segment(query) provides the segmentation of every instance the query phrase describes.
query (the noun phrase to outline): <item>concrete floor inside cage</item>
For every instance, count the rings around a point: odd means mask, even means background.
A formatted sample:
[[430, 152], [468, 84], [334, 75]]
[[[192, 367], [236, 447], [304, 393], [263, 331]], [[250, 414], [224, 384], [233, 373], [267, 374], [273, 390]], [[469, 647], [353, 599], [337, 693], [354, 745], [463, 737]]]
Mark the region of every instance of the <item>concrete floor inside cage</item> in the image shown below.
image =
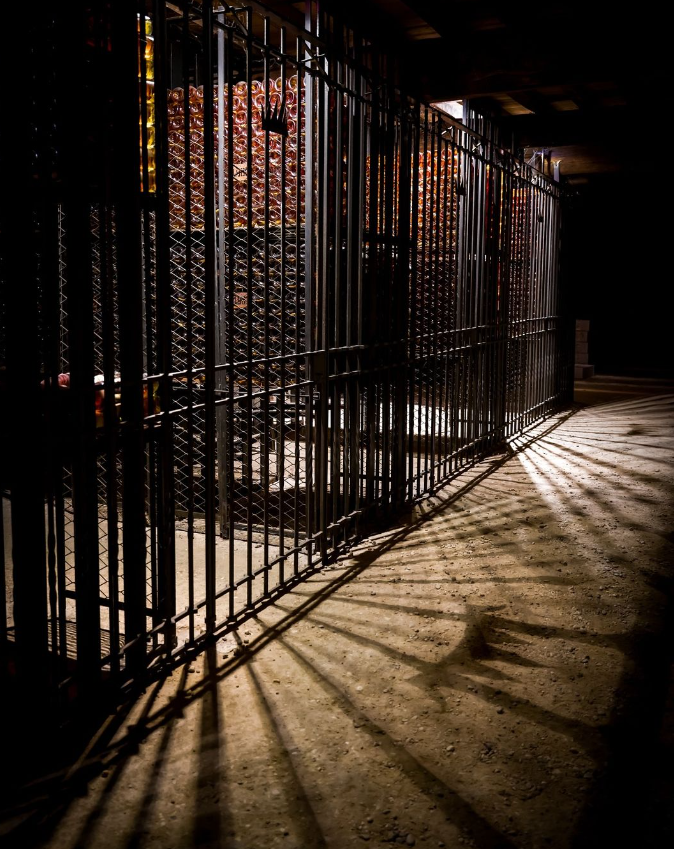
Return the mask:
[[665, 847], [674, 839], [672, 760], [674, 756], [673, 517], [674, 386], [651, 380], [596, 378], [576, 386], [576, 409], [555, 416], [511, 443], [509, 453], [485, 460], [418, 504], [395, 527], [367, 541], [278, 600], [192, 662], [181, 667], [111, 715], [67, 765], [5, 799], [0, 834], [8, 844], [56, 849], [224, 847], [231, 849], [346, 849], [359, 846], [490, 847]]
[[[306, 449], [304, 442], [286, 440], [282, 452], [276, 439], [271, 441], [272, 449], [266, 456], [263, 449], [262, 424], [251, 442], [250, 457], [237, 447], [233, 469], [235, 485], [231, 522], [228, 513], [216, 511], [216, 621], [221, 621], [245, 608], [248, 601], [262, 598], [267, 590], [277, 589], [293, 574], [303, 572], [309, 564], [307, 529]], [[204, 488], [200, 467], [196, 465], [191, 485], [195, 507], [190, 521], [185, 488], [178, 490], [174, 539], [176, 610], [180, 617], [176, 624], [176, 643], [179, 647], [205, 632], [206, 571], [205, 566], [205, 515], [199, 510]], [[120, 613], [120, 650], [124, 643], [124, 588], [122, 563], [111, 558], [105, 461], [98, 458], [98, 533], [101, 648], [104, 670], [109, 669], [110, 637], [109, 605], [112, 568], [116, 570]], [[64, 571], [66, 592], [65, 604], [68, 658], [76, 659], [76, 604], [75, 520], [68, 475], [66, 471], [63, 503]], [[469, 443], [488, 426], [476, 414], [474, 422], [463, 408], [453, 424], [454, 437], [446, 435], [452, 423], [440, 409], [432, 413], [435, 433], [439, 434], [435, 449], [437, 461], [449, 454], [452, 443]], [[411, 411], [410, 426], [415, 448], [411, 461], [414, 478], [424, 474], [424, 463], [430, 454], [431, 412], [416, 404]], [[5, 580], [8, 591], [9, 628], [13, 627], [13, 590], [10, 501], [5, 498]], [[152, 604], [152, 550], [154, 544], [148, 503], [146, 579], [148, 609]], [[118, 548], [121, 553], [124, 530], [121, 508], [122, 490], [120, 485], [117, 495], [118, 506], [117, 525]], [[363, 458], [360, 476], [363, 498], [365, 494], [365, 471]], [[385, 463], [382, 451], [375, 452], [374, 464]], [[148, 632], [154, 626], [151, 616], [147, 618]], [[219, 533], [221, 521], [227, 530], [223, 536]], [[191, 607], [196, 609], [191, 617], [184, 613]], [[316, 547], [312, 550], [313, 563], [318, 555]], [[326, 450], [330, 468], [332, 450]], [[50, 525], [45, 507], [45, 527]], [[283, 489], [283, 507], [279, 490]], [[380, 422], [385, 415], [381, 407]]]

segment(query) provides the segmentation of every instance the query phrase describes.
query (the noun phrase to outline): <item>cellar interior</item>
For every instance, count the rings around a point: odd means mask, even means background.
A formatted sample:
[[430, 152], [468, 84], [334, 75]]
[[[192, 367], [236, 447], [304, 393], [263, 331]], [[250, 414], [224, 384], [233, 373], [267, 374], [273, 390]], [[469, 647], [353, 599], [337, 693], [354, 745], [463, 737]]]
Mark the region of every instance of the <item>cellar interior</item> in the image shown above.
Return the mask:
[[[656, 145], [633, 117], [661, 113], [660, 53], [648, 25], [576, 8], [504, 10], [482, 2], [215, 3], [149, 0], [132, 4], [74, 3], [31, 21], [30, 101], [13, 137], [17, 201], [3, 209], [0, 388], [4, 410], [1, 438], [0, 680], [7, 755], [0, 833], [18, 846], [222, 846], [243, 849], [376, 845], [570, 847], [618, 845], [623, 829], [638, 846], [668, 846], [666, 754], [672, 752], [671, 619], [671, 371], [666, 312], [658, 304], [663, 221], [657, 216]], [[621, 826], [611, 814], [617, 804], [630, 812]]]
[[[437, 483], [561, 404], [570, 387], [564, 349], [566, 327], [558, 281], [560, 198], [559, 187], [500, 143], [497, 125], [468, 110], [465, 124], [396, 90], [395, 64], [384, 52], [320, 9], [310, 12], [311, 39], [302, 30], [248, 7], [209, 11], [212, 38], [204, 39], [204, 11], [167, 6], [136, 18], [139, 145], [134, 152], [140, 179], [127, 196], [135, 214], [134, 255], [123, 258], [122, 205], [93, 169], [62, 176], [72, 190], [81, 181], [84, 197], [58, 196], [36, 228], [51, 259], [58, 314], [48, 310], [45, 280], [38, 292], [41, 399], [49, 429], [45, 514], [50, 647], [63, 679], [78, 692], [80, 675], [107, 678], [128, 675], [129, 646], [144, 640], [143, 665], [151, 667], [199, 643], [347, 546], [388, 511], [433, 490]], [[109, 34], [92, 24], [82, 61], [91, 68], [90, 86], [130, 109], [109, 59], [99, 53]], [[6, 630], [15, 634], [16, 535], [8, 511], [5, 535]], [[331, 28], [333, 58], [313, 56], [324, 26]], [[127, 435], [136, 439], [133, 483], [129, 483]], [[70, 436], [84, 427], [89, 439], [80, 457]], [[77, 605], [98, 608], [85, 630]], [[136, 288], [125, 293], [122, 267], [136, 275]], [[137, 566], [130, 577], [128, 537], [133, 536]], [[93, 123], [102, 134], [109, 119], [104, 112]], [[133, 384], [135, 409], [125, 406]], [[76, 288], [84, 270], [87, 291]]]

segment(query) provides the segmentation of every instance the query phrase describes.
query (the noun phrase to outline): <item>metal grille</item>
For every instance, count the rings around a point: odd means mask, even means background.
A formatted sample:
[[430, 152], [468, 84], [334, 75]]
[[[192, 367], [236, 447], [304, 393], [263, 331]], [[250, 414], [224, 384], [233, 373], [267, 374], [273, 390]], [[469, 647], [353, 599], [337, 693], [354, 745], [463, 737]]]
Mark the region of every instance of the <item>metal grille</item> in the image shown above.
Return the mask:
[[[31, 214], [41, 259], [31, 296], [41, 316], [32, 402], [44, 434], [47, 470], [33, 516], [46, 531], [43, 552], [49, 592], [41, 603], [5, 579], [4, 644], [19, 646], [44, 619], [51, 660], [46, 678], [64, 698], [110, 676], [119, 686], [223, 632], [367, 531], [373, 521], [425, 494], [567, 400], [569, 384], [558, 282], [559, 190], [494, 142], [400, 92], [394, 62], [310, 3], [304, 30], [252, 7], [155, 3], [132, 19], [124, 8], [94, 21], [83, 60], [52, 94], [56, 109], [70, 115], [82, 95], [106, 105], [59, 142], [69, 155], [55, 165], [63, 193], [49, 192], [51, 173], [41, 177], [45, 198]], [[14, 511], [30, 510], [15, 472], [10, 479]], [[23, 581], [20, 545], [13, 574]], [[91, 142], [98, 157], [79, 156]], [[64, 49], [74, 38], [64, 23]]]

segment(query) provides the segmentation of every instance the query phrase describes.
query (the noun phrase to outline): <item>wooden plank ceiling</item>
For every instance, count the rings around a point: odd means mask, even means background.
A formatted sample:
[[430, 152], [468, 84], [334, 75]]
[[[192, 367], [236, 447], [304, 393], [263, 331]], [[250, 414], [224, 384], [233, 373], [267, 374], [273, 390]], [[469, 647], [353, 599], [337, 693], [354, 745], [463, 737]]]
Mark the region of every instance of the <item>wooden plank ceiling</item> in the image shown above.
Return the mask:
[[[499, 119], [506, 130], [512, 131], [517, 148], [550, 150], [552, 159], [561, 159], [561, 174], [572, 175], [628, 170], [636, 166], [635, 152], [643, 141], [645, 125], [658, 123], [667, 96], [666, 71], [665, 21], [658, 21], [655, 12], [640, 15], [635, 8], [607, 2], [500, 3], [481, 0], [341, 0], [335, 3], [340, 15], [353, 19], [387, 40], [402, 55], [406, 77], [427, 102], [469, 99]], [[304, 4], [268, 1], [267, 5], [303, 14]]]
[[[482, 0], [456, 0], [447, 3], [434, 0], [406, 0], [405, 5], [434, 28], [439, 37], [418, 40], [415, 31], [410, 33], [411, 62], [424, 97], [430, 100], [471, 99], [498, 118], [514, 134], [516, 147], [548, 149], [552, 158], [561, 160], [561, 174], [576, 175], [631, 169], [636, 163], [645, 124], [657, 122], [665, 101], [665, 69], [664, 22], [658, 23], [654, 16], [637, 13], [636, 9], [605, 2], [499, 3]], [[389, 0], [373, 0], [386, 15]]]

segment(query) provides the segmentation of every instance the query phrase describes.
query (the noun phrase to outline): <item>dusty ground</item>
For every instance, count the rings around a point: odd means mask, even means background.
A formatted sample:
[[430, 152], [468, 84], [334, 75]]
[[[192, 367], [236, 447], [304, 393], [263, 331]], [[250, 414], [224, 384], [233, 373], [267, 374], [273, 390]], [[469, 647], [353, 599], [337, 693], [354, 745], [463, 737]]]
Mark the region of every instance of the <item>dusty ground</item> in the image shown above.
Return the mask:
[[663, 847], [673, 845], [674, 761], [673, 525], [673, 395], [657, 384], [599, 381], [580, 386], [576, 400], [600, 404], [556, 417], [512, 445], [512, 454], [486, 461], [419, 505], [404, 524], [370, 541], [263, 612], [203, 658], [153, 686], [124, 714], [114, 717], [69, 773], [34, 788], [31, 800], [14, 819], [16, 845], [42, 844], [53, 849], [198, 846], [234, 849], [302, 849], [397, 845], [437, 847]]

